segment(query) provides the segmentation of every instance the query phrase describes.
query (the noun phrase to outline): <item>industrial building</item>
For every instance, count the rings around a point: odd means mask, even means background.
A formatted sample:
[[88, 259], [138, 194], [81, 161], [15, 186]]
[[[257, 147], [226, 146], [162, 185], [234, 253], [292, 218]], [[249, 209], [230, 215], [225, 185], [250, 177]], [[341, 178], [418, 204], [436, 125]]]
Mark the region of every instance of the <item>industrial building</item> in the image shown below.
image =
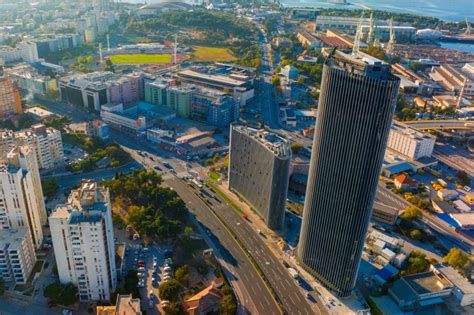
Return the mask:
[[265, 130], [259, 130], [243, 126], [233, 125], [230, 134], [230, 147], [229, 170], [228, 176], [229, 180], [229, 189], [239, 195], [260, 215], [271, 229], [279, 229], [283, 228], [285, 206], [288, 188], [290, 162], [291, 158], [291, 149], [288, 141], [280, 136]]

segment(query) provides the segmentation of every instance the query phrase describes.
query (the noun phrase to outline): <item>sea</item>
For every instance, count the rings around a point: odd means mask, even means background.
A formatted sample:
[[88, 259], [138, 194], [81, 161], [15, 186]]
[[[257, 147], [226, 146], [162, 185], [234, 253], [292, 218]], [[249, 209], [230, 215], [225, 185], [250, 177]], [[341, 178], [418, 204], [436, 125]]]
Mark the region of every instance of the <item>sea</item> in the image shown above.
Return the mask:
[[379, 10], [402, 13], [409, 13], [417, 15], [435, 17], [447, 21], [456, 22], [463, 21], [467, 18], [474, 23], [474, 0], [346, 0], [347, 4], [337, 4], [331, 2], [343, 2], [331, 0], [326, 1], [304, 0], [280, 0], [281, 4], [286, 7], [310, 7], [333, 8], [359, 9], [372, 10]]

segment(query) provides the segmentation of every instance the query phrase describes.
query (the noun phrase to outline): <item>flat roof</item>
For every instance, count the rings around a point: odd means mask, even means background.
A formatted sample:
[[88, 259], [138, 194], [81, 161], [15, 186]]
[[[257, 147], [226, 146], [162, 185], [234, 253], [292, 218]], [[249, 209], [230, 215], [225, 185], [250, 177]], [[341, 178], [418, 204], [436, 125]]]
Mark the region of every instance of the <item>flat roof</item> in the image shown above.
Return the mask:
[[227, 75], [207, 73], [204, 73], [187, 69], [189, 70], [183, 70], [178, 73], [181, 76], [210, 81], [215, 83], [218, 84], [224, 84], [236, 86], [242, 86], [246, 84], [247, 82], [231, 78], [231, 77]]
[[429, 272], [422, 273], [411, 275], [405, 276], [403, 278], [418, 295], [429, 293], [433, 293], [444, 290], [451, 285], [449, 281], [442, 276], [438, 276], [433, 272]]
[[437, 270], [443, 274], [450, 282], [465, 294], [474, 294], [474, 285], [471, 283], [457, 271], [455, 269], [448, 265], [444, 264], [439, 264], [435, 266]]
[[4, 248], [7, 245], [9, 245], [9, 249], [16, 249], [21, 246], [21, 244], [23, 241], [27, 231], [25, 227], [22, 227], [22, 228], [6, 230], [0, 230], [0, 249]]

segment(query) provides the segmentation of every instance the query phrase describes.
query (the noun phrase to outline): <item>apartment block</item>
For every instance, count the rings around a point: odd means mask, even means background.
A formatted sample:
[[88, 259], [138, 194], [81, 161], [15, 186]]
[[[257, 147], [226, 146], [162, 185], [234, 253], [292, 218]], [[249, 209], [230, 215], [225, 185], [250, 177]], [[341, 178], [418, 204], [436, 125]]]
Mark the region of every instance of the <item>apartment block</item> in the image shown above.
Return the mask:
[[37, 124], [28, 129], [17, 131], [5, 130], [0, 133], [0, 155], [3, 155], [13, 147], [19, 145], [29, 145], [35, 153], [39, 169], [42, 170], [50, 170], [64, 166], [64, 155], [61, 132], [53, 128], [44, 126], [43, 124]]
[[4, 118], [10, 115], [22, 112], [21, 97], [18, 88], [14, 84], [10, 77], [0, 76], [0, 118]]
[[36, 248], [40, 248], [43, 241], [43, 237], [42, 226], [46, 224], [47, 218], [40, 178], [37, 163], [31, 148], [27, 146], [13, 148], [6, 157], [0, 164], [0, 225], [2, 229], [19, 229], [24, 227], [29, 228], [33, 242]]
[[425, 157], [430, 157], [433, 151], [436, 139], [436, 138], [426, 133], [421, 132], [410, 127], [400, 122], [394, 121], [391, 127], [387, 144], [387, 147], [411, 159], [416, 160]]
[[110, 195], [107, 188], [99, 187], [94, 180], [85, 180], [80, 183], [80, 188], [72, 191], [66, 204], [58, 205], [49, 218], [50, 227], [59, 276], [61, 283], [71, 283], [78, 286], [80, 301], [99, 300], [109, 300], [111, 294], [115, 289], [117, 284], [115, 260], [115, 251], [112, 221]]
[[35, 252], [30, 234], [27, 228], [23, 227], [15, 230], [0, 230], [0, 276], [6, 281], [13, 281], [17, 284], [23, 284], [27, 282], [29, 277], [36, 262]]
[[285, 208], [288, 188], [291, 151], [288, 141], [273, 133], [263, 130], [257, 130], [249, 127], [232, 125], [230, 139], [229, 178], [229, 189], [244, 199], [265, 221], [270, 229], [279, 229], [283, 227]]

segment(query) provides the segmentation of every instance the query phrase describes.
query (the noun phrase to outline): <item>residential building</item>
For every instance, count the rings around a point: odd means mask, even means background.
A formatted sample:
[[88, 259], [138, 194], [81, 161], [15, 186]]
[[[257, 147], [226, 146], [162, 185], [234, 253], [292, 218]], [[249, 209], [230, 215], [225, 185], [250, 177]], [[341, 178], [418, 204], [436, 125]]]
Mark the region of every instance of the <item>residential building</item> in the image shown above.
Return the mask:
[[11, 115], [22, 112], [22, 107], [20, 93], [17, 87], [13, 83], [12, 79], [8, 77], [2, 76], [0, 73], [0, 119], [3, 119]]
[[25, 110], [26, 114], [30, 115], [34, 119], [39, 122], [46, 121], [50, 120], [56, 117], [56, 114], [40, 107], [32, 107]]
[[218, 312], [219, 308], [219, 302], [223, 299], [224, 295], [219, 290], [213, 282], [212, 284], [207, 287], [193, 296], [184, 301], [183, 305], [185, 313], [189, 315], [197, 315], [213, 313]]
[[194, 89], [194, 85], [178, 85], [175, 79], [160, 79], [153, 82], [149, 82], [145, 84], [145, 101], [149, 103], [161, 106], [164, 106], [176, 112], [177, 117], [189, 118], [191, 114], [192, 93]]
[[19, 49], [22, 60], [29, 63], [33, 63], [39, 61], [38, 51], [37, 48], [36, 43], [27, 41], [23, 41], [18, 44], [17, 47]]
[[27, 145], [31, 147], [35, 154], [40, 170], [50, 170], [63, 167], [64, 165], [64, 155], [61, 132], [51, 127], [47, 127], [42, 124], [35, 124], [30, 129], [26, 129], [19, 131], [3, 130], [0, 134], [0, 154], [4, 154], [15, 145]]
[[311, 156], [311, 162], [306, 194], [297, 258], [303, 267], [325, 285], [342, 296], [350, 295], [354, 287], [366, 234], [374, 203], [378, 182], [399, 87], [399, 78], [393, 75], [388, 64], [360, 52], [356, 55], [335, 50], [328, 55], [324, 65], [316, 124]]
[[110, 196], [108, 188], [99, 187], [94, 180], [82, 180], [79, 189], [71, 191], [66, 204], [58, 205], [50, 216], [49, 221], [59, 277], [61, 283], [71, 283], [78, 286], [80, 301], [99, 300], [109, 300], [111, 293], [115, 290], [117, 283], [115, 261], [115, 253]]
[[423, 157], [431, 157], [435, 144], [436, 138], [426, 133], [421, 132], [412, 128], [407, 125], [397, 121], [393, 121], [390, 131], [387, 146], [388, 148], [397, 152], [413, 160], [417, 160]]
[[431, 271], [427, 272], [405, 276], [394, 282], [393, 286], [388, 290], [389, 294], [402, 310], [407, 311], [418, 309], [424, 306], [442, 303], [443, 299], [451, 294], [453, 286], [441, 273], [435, 273]]
[[43, 195], [37, 162], [35, 158], [34, 152], [29, 146], [22, 146], [20, 147], [14, 147], [6, 156], [0, 164], [0, 224], [2, 229], [19, 229], [25, 227], [29, 228], [34, 246], [39, 249], [43, 241], [43, 234], [42, 227], [46, 224], [47, 218]]
[[25, 284], [28, 280], [36, 262], [35, 250], [33, 244], [28, 228], [24, 227], [21, 227], [17, 229], [0, 229], [0, 278], [2, 278], [6, 281], [12, 281], [16, 284]]
[[109, 87], [110, 99], [111, 103], [117, 104], [121, 103], [126, 104], [137, 102], [141, 99], [141, 96], [143, 88], [143, 75], [135, 73], [131, 73], [121, 77], [117, 80], [112, 82]]
[[400, 174], [394, 178], [394, 184], [397, 189], [406, 190], [410, 190], [417, 189], [418, 186], [416, 181], [409, 177], [408, 175], [404, 174]]
[[287, 193], [288, 192], [289, 172], [291, 157], [291, 149], [288, 141], [275, 133], [243, 126], [232, 125], [230, 135], [230, 152], [228, 176], [229, 180], [229, 189], [244, 199], [264, 220], [269, 228], [277, 230], [283, 227]]
[[38, 71], [30, 66], [25, 65], [21, 65], [11, 69], [8, 71], [12, 79], [16, 84], [19, 88], [30, 93], [43, 95], [44, 97], [48, 93], [52, 91], [58, 91], [58, 87], [56, 79], [49, 76], [42, 75], [38, 73]]
[[97, 306], [96, 311], [96, 315], [142, 315], [141, 307], [140, 298], [133, 298], [131, 294], [127, 295], [122, 295], [118, 294], [115, 306]]

